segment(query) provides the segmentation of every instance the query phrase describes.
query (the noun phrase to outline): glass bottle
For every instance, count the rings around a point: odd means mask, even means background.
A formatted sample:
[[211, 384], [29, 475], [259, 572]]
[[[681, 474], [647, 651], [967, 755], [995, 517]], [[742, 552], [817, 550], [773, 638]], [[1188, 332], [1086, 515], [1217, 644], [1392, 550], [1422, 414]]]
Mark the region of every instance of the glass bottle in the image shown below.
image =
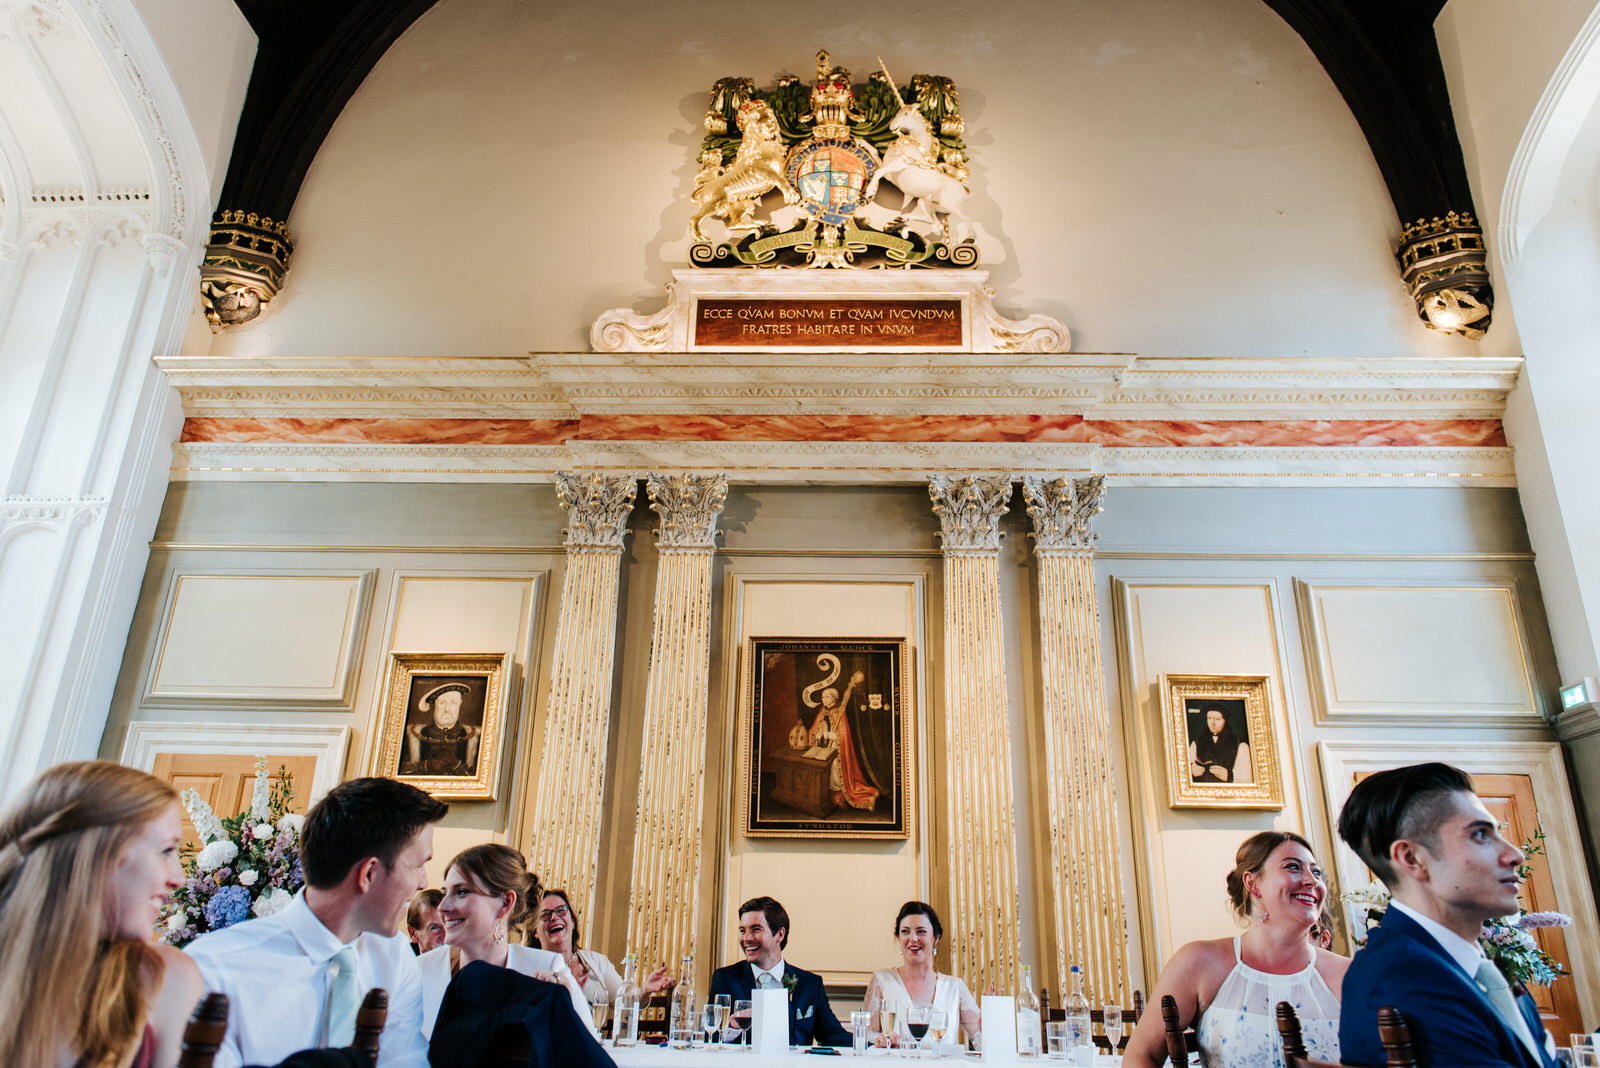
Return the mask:
[[1040, 1000], [1032, 988], [1031, 966], [1024, 964], [1021, 970], [1021, 987], [1016, 1000], [1016, 1034], [1017, 1052], [1023, 1057], [1036, 1057], [1040, 1055], [1041, 1039]]
[[1080, 966], [1074, 964], [1071, 968], [1071, 991], [1064, 1001], [1065, 1017], [1067, 1025], [1067, 1046], [1069, 1050], [1093, 1046], [1091, 1008], [1084, 990], [1084, 976]]
[[613, 1033], [614, 1045], [619, 1047], [632, 1046], [637, 1043], [642, 991], [636, 981], [636, 958], [630, 953], [624, 959], [623, 983], [616, 996], [614, 1008], [614, 1028]]
[[685, 955], [682, 959], [678, 982], [671, 996], [669, 1015], [669, 1042], [679, 1030], [694, 1030], [697, 1025], [695, 1017], [697, 1009], [693, 984], [693, 964], [691, 955]]

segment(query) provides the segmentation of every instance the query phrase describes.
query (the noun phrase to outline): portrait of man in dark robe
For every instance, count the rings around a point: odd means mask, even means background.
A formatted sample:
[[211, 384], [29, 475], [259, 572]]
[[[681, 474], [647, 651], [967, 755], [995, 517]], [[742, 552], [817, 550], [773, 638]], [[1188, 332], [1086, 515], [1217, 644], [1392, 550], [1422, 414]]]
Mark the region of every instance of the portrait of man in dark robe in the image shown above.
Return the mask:
[[476, 775], [482, 728], [487, 678], [479, 676], [459, 677], [413, 675], [399, 771], [403, 775], [472, 777]]
[[1249, 734], [1245, 701], [1235, 699], [1189, 698], [1185, 702], [1190, 777], [1193, 783], [1236, 784], [1253, 782]]

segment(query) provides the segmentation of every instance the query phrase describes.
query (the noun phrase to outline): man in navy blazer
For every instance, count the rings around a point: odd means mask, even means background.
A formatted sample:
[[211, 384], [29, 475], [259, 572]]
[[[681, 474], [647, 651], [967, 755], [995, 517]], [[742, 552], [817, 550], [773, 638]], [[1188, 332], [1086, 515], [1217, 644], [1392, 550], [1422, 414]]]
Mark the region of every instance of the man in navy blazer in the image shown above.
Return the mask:
[[1378, 1008], [1392, 1005], [1404, 1015], [1422, 1068], [1554, 1068], [1553, 1050], [1530, 995], [1512, 992], [1477, 944], [1483, 922], [1516, 912], [1522, 851], [1499, 835], [1497, 822], [1474, 793], [1468, 776], [1445, 764], [1431, 763], [1383, 771], [1356, 784], [1339, 817], [1338, 832], [1388, 888], [1392, 900], [1380, 925], [1369, 932], [1367, 944], [1354, 957], [1343, 981], [1340, 1034], [1343, 1062], [1376, 1066], [1387, 1062], [1377, 1027]]
[[814, 1040], [820, 1045], [849, 1046], [852, 1037], [839, 1023], [831, 1008], [823, 983], [816, 974], [797, 968], [783, 960], [782, 951], [787, 945], [789, 917], [782, 905], [773, 898], [762, 896], [747, 901], [739, 907], [739, 943], [746, 959], [715, 970], [711, 978], [710, 995], [728, 994], [734, 1001], [750, 999], [752, 990], [758, 986], [778, 985], [790, 988], [790, 1045], [809, 1046]]

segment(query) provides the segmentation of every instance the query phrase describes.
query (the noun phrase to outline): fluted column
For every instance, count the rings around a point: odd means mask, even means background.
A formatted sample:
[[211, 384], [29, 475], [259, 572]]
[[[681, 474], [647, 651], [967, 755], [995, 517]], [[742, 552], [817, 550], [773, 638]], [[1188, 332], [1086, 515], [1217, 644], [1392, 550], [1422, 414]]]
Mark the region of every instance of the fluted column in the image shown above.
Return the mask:
[[621, 554], [638, 484], [634, 477], [563, 473], [556, 476], [558, 500], [570, 517], [566, 530], [567, 560], [559, 611], [535, 807], [531, 821], [530, 863], [546, 886], [564, 888], [584, 918], [592, 916], [598, 856], [615, 653]]
[[698, 917], [709, 662], [712, 569], [717, 518], [726, 500], [726, 476], [652, 475], [646, 479], [650, 505], [662, 518], [657, 534], [659, 553], [643, 729], [630, 902], [629, 948], [646, 968], [676, 961], [691, 950]]
[[1010, 477], [1002, 476], [932, 476], [929, 491], [943, 534], [946, 805], [950, 847], [951, 957], [956, 973], [972, 984], [1015, 990], [1019, 955], [1018, 886], [1006, 678], [998, 574], [999, 522], [1011, 493]]
[[1027, 477], [1023, 480], [1026, 508], [1033, 521], [1039, 580], [1040, 672], [1042, 680], [1050, 876], [1057, 951], [1057, 989], [1068, 990], [1070, 964], [1082, 965], [1091, 1002], [1128, 1003], [1128, 955], [1111, 740], [1111, 718], [1104, 691], [1097, 616], [1090, 521], [1101, 509], [1105, 480], [1098, 476], [1082, 479]]

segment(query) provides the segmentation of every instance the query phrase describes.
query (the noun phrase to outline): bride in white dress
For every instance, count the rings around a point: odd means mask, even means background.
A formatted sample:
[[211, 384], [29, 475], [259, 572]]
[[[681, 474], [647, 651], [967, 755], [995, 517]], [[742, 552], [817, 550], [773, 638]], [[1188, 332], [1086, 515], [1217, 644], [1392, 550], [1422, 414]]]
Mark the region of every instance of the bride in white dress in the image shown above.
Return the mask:
[[[1321, 914], [1328, 887], [1307, 841], [1292, 832], [1264, 831], [1253, 835], [1240, 846], [1226, 884], [1234, 912], [1249, 925], [1241, 936], [1187, 943], [1168, 961], [1150, 998], [1153, 1006], [1165, 995], [1174, 996], [1182, 1022], [1195, 1025], [1202, 1063], [1209, 1068], [1282, 1068], [1284, 1062], [1274, 1014], [1278, 1001], [1289, 1001], [1299, 1016], [1308, 1053], [1314, 1058], [1338, 1061], [1339, 992], [1349, 959], [1320, 948], [1310, 934]], [[1147, 1012], [1128, 1041], [1123, 1063], [1128, 1068], [1156, 1068], [1166, 1060], [1165, 1030], [1159, 1012]]]
[[[926, 1006], [944, 1014], [946, 1031], [945, 1044], [952, 1043], [958, 1025], [969, 1037], [979, 1032], [980, 1021], [978, 1004], [962, 978], [935, 972], [933, 965], [935, 949], [944, 927], [932, 906], [916, 900], [902, 905], [896, 920], [895, 930], [902, 960], [901, 966], [874, 972], [864, 1000], [866, 1006], [898, 1004], [908, 1009], [913, 1005]], [[903, 1012], [891, 1040], [909, 1046], [911, 1039]]]

